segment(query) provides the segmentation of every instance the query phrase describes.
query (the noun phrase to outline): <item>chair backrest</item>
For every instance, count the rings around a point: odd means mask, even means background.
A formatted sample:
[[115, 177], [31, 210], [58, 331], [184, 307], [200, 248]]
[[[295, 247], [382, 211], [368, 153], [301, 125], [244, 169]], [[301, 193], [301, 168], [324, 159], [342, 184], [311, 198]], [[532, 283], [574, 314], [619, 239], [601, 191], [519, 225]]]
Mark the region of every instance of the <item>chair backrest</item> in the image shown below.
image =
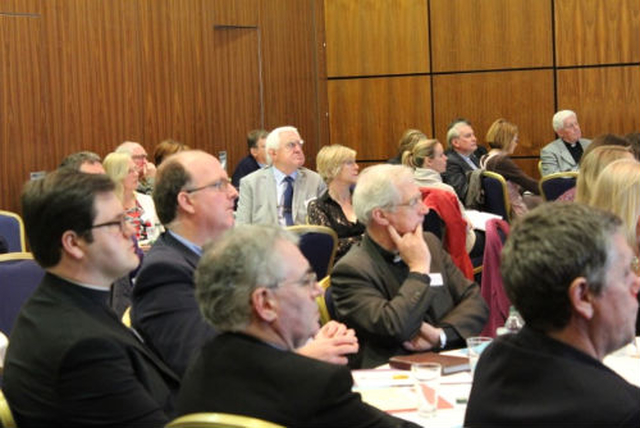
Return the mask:
[[442, 219], [439, 215], [434, 209], [430, 209], [427, 215], [425, 215], [423, 222], [423, 231], [432, 233], [438, 237], [443, 242], [444, 229], [444, 225]]
[[499, 215], [506, 221], [510, 221], [511, 215], [511, 207], [506, 180], [500, 174], [489, 171], [483, 171], [482, 176], [482, 185], [485, 196], [485, 202], [484, 211]]
[[572, 171], [567, 172], [561, 172], [548, 175], [542, 178], [539, 183], [540, 193], [545, 201], [553, 201], [555, 200], [568, 190], [575, 187], [578, 175], [578, 172]]
[[8, 246], [8, 252], [25, 252], [26, 250], [24, 226], [22, 219], [18, 214], [8, 211], [0, 210], [0, 235], [5, 239]]
[[37, 287], [44, 275], [44, 270], [34, 261], [31, 253], [9, 253], [0, 256], [0, 329], [5, 335], [9, 336], [22, 305], [29, 297]]
[[1, 389], [0, 391], [0, 427], [5, 428], [16, 428], [16, 424], [12, 414], [8, 403]]
[[168, 423], [165, 427], [168, 428], [284, 428], [284, 426], [256, 418], [240, 415], [221, 413], [194, 413], [179, 417]]
[[319, 283], [322, 287], [324, 291], [323, 295], [316, 297], [316, 300], [318, 307], [320, 315], [320, 321], [321, 325], [323, 325], [330, 321], [333, 317], [333, 311], [329, 311], [329, 306], [333, 306], [333, 303], [329, 295], [329, 300], [327, 300], [327, 293], [330, 293], [330, 276], [326, 276], [326, 277], [319, 281]]
[[299, 248], [302, 253], [307, 259], [318, 278], [323, 278], [329, 274], [333, 266], [335, 255], [337, 250], [338, 238], [335, 231], [325, 226], [315, 225], [295, 225], [286, 229], [300, 236]]
[[541, 177], [543, 176], [543, 171], [542, 162], [540, 159], [537, 164], [538, 170]]

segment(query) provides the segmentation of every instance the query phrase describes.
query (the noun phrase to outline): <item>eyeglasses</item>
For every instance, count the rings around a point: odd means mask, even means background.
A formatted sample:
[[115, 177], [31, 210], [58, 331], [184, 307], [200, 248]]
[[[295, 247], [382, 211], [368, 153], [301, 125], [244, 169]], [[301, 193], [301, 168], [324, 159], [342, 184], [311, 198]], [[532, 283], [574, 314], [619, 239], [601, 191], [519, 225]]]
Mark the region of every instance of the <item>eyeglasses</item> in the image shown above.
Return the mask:
[[147, 160], [148, 156], [147, 154], [142, 154], [138, 155], [132, 155], [131, 157], [134, 161], [138, 160]]
[[100, 228], [105, 227], [118, 226], [121, 233], [124, 233], [127, 227], [131, 225], [131, 221], [130, 221], [129, 217], [125, 216], [126, 215], [121, 215], [118, 220], [96, 224], [97, 225], [92, 225], [90, 229]]
[[212, 183], [202, 186], [190, 189], [184, 189], [185, 192], [190, 194], [191, 193], [210, 188], [221, 192], [227, 190], [231, 183], [229, 179], [223, 178]]
[[421, 201], [422, 203], [422, 196], [420, 195], [421, 196], [416, 196], [412, 198], [408, 201], [404, 203], [400, 203], [395, 205], [396, 207], [405, 206], [409, 207], [410, 208], [415, 208]]
[[[293, 281], [286, 281], [282, 283], [289, 283], [299, 285], [305, 288], [310, 288], [314, 287], [317, 283], [317, 275], [313, 272], [306, 272], [303, 277], [297, 280]], [[274, 288], [278, 287], [279, 283], [274, 284]]]
[[298, 140], [296, 141], [290, 141], [283, 144], [283, 148], [287, 150], [288, 151], [292, 151], [296, 147], [302, 148], [304, 141], [302, 140]]

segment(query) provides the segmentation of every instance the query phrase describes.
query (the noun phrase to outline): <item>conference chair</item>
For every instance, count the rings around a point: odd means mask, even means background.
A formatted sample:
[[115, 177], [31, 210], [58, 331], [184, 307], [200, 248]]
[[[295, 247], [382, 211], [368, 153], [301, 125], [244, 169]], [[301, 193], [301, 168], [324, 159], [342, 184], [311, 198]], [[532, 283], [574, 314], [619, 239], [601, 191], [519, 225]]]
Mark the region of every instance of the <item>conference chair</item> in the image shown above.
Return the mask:
[[256, 418], [240, 415], [221, 413], [194, 413], [179, 417], [168, 423], [164, 428], [285, 428], [281, 425]]
[[31, 253], [19, 252], [0, 255], [0, 330], [9, 337], [15, 321], [22, 305], [29, 297], [37, 287], [44, 275], [44, 270], [34, 261]]
[[0, 392], [0, 428], [16, 428], [16, 424], [11, 411], [8, 403], [1, 389]]
[[297, 225], [287, 227], [287, 229], [300, 237], [299, 247], [301, 252], [308, 260], [313, 270], [316, 274], [317, 278], [323, 278], [330, 274], [334, 261], [337, 249], [338, 239], [336, 232], [329, 227], [317, 225]]
[[333, 304], [330, 294], [330, 277], [329, 275], [319, 281], [319, 283], [325, 292], [316, 298], [317, 303], [320, 315], [320, 320], [321, 326], [325, 324], [335, 317], [334, 315]]
[[18, 214], [8, 211], [0, 210], [0, 235], [5, 239], [8, 246], [8, 252], [26, 252], [24, 225], [22, 219]]
[[545, 201], [553, 201], [555, 200], [568, 190], [575, 187], [578, 175], [578, 172], [572, 171], [564, 172], [554, 173], [544, 177], [540, 180], [539, 185], [540, 193]]
[[489, 171], [482, 171], [482, 186], [485, 198], [485, 205], [483, 211], [489, 212], [501, 216], [504, 220], [509, 222], [511, 219], [511, 207], [506, 180], [500, 174]]
[[540, 161], [542, 160], [538, 161], [537, 165], [540, 176], [542, 177], [543, 175], [542, 161]]

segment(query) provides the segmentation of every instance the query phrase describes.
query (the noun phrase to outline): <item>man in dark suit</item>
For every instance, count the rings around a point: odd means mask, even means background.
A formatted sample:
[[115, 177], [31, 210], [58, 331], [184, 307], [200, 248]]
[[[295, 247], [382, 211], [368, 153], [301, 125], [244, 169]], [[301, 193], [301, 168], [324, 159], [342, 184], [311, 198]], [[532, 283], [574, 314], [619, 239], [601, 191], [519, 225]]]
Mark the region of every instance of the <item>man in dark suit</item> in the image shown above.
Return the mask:
[[240, 161], [236, 167], [232, 175], [232, 183], [235, 188], [239, 189], [241, 179], [245, 176], [267, 165], [265, 144], [268, 132], [262, 129], [257, 129], [249, 132], [247, 136], [247, 142], [249, 154]]
[[100, 426], [161, 427], [173, 416], [173, 396], [180, 385], [177, 376], [126, 327], [122, 324], [108, 306], [109, 288], [112, 282], [137, 266], [138, 260], [132, 239], [134, 228], [127, 222], [123, 208], [114, 192], [114, 185], [106, 175], [85, 174], [62, 168], [40, 180], [28, 182], [23, 193], [23, 214], [30, 245], [36, 260], [47, 272], [38, 288], [22, 308], [12, 333], [4, 367], [3, 389], [19, 426], [53, 426], [76, 427]]
[[473, 129], [468, 121], [464, 119], [456, 119], [449, 128], [447, 135], [448, 150], [446, 151], [447, 161], [446, 170], [443, 176], [444, 182], [452, 186], [456, 192], [461, 201], [465, 201], [468, 188], [468, 181], [467, 174], [472, 171], [480, 167], [479, 162], [480, 157], [487, 152], [485, 148], [477, 145], [477, 140]]
[[395, 427], [416, 425], [393, 417], [362, 402], [359, 395], [351, 391], [353, 382], [348, 368], [299, 355], [295, 350], [305, 344], [318, 330], [319, 314], [315, 299], [323, 294], [311, 267], [297, 247], [297, 237], [275, 226], [244, 225], [224, 236], [215, 246], [206, 251], [196, 273], [197, 297], [201, 310], [205, 317], [221, 334], [203, 346], [186, 373], [178, 401], [179, 413], [208, 412], [223, 412], [260, 418], [290, 427]]
[[[146, 255], [134, 286], [131, 315], [133, 327], [143, 336], [146, 341], [178, 375], [182, 376], [194, 351], [215, 334], [214, 330], [202, 317], [195, 300], [193, 274], [202, 254], [202, 248], [205, 243], [218, 240], [220, 236], [234, 225], [233, 206], [238, 194], [229, 181], [226, 173], [216, 158], [202, 151], [182, 151], [170, 157], [162, 163], [158, 171], [153, 195], [157, 213], [166, 230]], [[356, 350], [352, 339], [339, 337], [334, 334], [323, 334], [322, 340], [311, 343], [300, 350], [307, 355], [339, 363], [347, 361], [342, 355]]]
[[465, 278], [464, 274], [457, 268], [434, 235], [422, 232], [423, 217], [428, 211], [422, 200], [421, 193], [413, 178], [412, 170], [405, 166], [391, 165], [378, 165], [365, 169], [359, 178], [353, 197], [353, 205], [359, 221], [366, 225], [366, 232], [361, 244], [351, 249], [338, 263], [331, 274], [332, 292], [337, 318], [356, 331], [360, 344], [360, 353], [349, 363], [355, 368], [370, 368], [386, 363], [391, 356], [411, 352], [464, 346], [464, 338], [480, 333], [487, 319], [488, 309], [480, 294], [478, 285]]
[[551, 427], [564, 426], [597, 427], [640, 427], [640, 388], [634, 386], [601, 363], [605, 356], [634, 340], [640, 280], [633, 266], [634, 255], [625, 238], [620, 219], [609, 213], [579, 204], [567, 204], [544, 204], [532, 211], [513, 228], [503, 250], [502, 273], [507, 294], [524, 319], [525, 327], [516, 334], [505, 335], [497, 339], [483, 352], [475, 369], [475, 376], [466, 413], [465, 427]]

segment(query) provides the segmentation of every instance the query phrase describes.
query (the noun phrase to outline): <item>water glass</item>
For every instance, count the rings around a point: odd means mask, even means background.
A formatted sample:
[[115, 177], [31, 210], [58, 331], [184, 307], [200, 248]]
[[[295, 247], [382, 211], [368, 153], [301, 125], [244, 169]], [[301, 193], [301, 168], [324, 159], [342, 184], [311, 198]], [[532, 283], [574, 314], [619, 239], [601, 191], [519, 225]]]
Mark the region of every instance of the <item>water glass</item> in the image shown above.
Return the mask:
[[479, 337], [471, 337], [466, 339], [467, 346], [468, 350], [469, 362], [471, 370], [472, 378], [475, 372], [475, 368], [479, 359], [480, 355], [484, 350], [492, 341], [493, 339], [490, 337], [477, 336]]
[[430, 417], [435, 416], [438, 403], [438, 392], [440, 384], [440, 380], [442, 369], [441, 364], [437, 363], [416, 363], [411, 366], [412, 375], [414, 379], [415, 383], [416, 394], [418, 398], [418, 414], [422, 417]]

